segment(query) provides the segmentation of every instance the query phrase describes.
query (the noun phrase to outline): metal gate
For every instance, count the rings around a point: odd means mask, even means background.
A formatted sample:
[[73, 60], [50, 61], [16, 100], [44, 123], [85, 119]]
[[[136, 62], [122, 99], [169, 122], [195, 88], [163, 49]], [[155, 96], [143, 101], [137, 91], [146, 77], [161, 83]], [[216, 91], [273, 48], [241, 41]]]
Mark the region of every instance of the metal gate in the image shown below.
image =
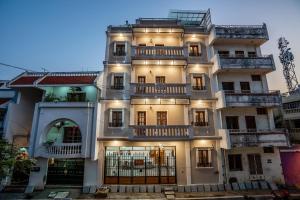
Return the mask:
[[84, 159], [55, 159], [53, 160], [49, 159], [48, 165], [47, 184], [61, 184], [78, 185], [82, 185], [83, 183], [84, 167]]
[[105, 157], [105, 178], [104, 180], [105, 184], [176, 184], [176, 162], [175, 147], [169, 155], [164, 149], [158, 148], [157, 149], [145, 151], [127, 151], [126, 153], [122, 152], [106, 152]]

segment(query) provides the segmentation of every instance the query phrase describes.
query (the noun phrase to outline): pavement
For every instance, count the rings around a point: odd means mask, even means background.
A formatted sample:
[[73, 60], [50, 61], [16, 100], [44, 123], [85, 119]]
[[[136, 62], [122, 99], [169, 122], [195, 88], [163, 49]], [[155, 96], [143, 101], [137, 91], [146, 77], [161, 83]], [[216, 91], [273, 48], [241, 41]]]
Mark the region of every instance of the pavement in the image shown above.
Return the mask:
[[[258, 200], [267, 199], [273, 199], [271, 195], [269, 190], [264, 191], [258, 190], [259, 191], [230, 192], [213, 192], [181, 193], [175, 193], [176, 199], [185, 200], [183, 199], [189, 200], [187, 199], [194, 200], [198, 199], [201, 200], [207, 200], [214, 199], [212, 200], [234, 199], [234, 200], [241, 199], [245, 199], [244, 195], [251, 197]], [[47, 188], [42, 191], [37, 191], [33, 193], [31, 198], [27, 197], [24, 193], [18, 192], [10, 192], [0, 193], [0, 200], [21, 199], [47, 199], [50, 192], [54, 191], [58, 192], [59, 191], [67, 191], [70, 193], [68, 198], [75, 199], [95, 199], [94, 194], [81, 194], [82, 189], [76, 188]], [[134, 199], [136, 200], [141, 199], [145, 200], [149, 199], [153, 200], [158, 199], [166, 199], [164, 193], [109, 193], [107, 199], [115, 199], [122, 200]], [[291, 199], [300, 199], [300, 191], [291, 193]]]

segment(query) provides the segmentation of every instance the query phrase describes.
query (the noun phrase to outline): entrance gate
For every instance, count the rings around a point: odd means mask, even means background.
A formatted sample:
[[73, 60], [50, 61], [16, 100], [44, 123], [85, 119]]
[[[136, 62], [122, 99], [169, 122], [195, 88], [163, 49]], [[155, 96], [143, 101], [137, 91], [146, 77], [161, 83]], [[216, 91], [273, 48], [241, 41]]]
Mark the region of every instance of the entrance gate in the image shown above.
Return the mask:
[[176, 184], [176, 160], [175, 147], [166, 147], [162, 148], [156, 147], [120, 147], [120, 149], [109, 150], [110, 147], [107, 146], [105, 156], [105, 176], [104, 180], [105, 184]]
[[78, 185], [82, 185], [83, 183], [84, 167], [84, 159], [54, 159], [53, 161], [49, 160], [48, 164], [47, 183], [48, 184], [63, 184]]

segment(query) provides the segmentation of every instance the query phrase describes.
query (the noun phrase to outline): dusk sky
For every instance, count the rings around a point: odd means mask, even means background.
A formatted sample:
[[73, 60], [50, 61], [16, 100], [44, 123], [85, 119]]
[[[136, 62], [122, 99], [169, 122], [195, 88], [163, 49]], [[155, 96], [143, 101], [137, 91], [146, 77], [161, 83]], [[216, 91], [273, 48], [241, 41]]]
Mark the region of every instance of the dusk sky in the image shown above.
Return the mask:
[[[39, 71], [45, 68], [50, 71], [71, 71], [94, 70], [102, 70], [106, 40], [105, 33], [106, 27], [111, 24], [115, 25], [124, 24], [127, 19], [130, 23], [134, 23], [135, 19], [141, 17], [167, 17], [169, 9], [196, 9], [204, 10], [211, 9], [212, 23], [220, 25], [260, 25], [265, 22], [268, 28], [270, 40], [262, 46], [262, 54], [274, 54], [277, 70], [269, 75], [269, 88], [286, 91], [286, 86], [282, 72], [282, 68], [278, 58], [279, 51], [277, 47], [277, 39], [284, 35], [289, 42], [295, 57], [296, 71], [299, 82], [300, 80], [300, 0], [294, 0], [213, 0], [126, 0], [93, 1], [73, 0], [28, 0], [24, 1], [18, 0], [0, 0], [0, 62]], [[11, 79], [23, 71], [0, 66], [0, 79]]]

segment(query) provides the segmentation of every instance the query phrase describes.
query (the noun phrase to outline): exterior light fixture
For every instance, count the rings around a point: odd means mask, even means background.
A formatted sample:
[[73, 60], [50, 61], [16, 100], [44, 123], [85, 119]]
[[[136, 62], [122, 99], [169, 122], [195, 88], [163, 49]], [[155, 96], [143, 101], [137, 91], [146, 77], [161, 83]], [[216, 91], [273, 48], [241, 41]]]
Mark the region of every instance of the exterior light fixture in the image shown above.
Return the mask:
[[197, 36], [194, 34], [193, 33], [192, 38], [195, 38]]

